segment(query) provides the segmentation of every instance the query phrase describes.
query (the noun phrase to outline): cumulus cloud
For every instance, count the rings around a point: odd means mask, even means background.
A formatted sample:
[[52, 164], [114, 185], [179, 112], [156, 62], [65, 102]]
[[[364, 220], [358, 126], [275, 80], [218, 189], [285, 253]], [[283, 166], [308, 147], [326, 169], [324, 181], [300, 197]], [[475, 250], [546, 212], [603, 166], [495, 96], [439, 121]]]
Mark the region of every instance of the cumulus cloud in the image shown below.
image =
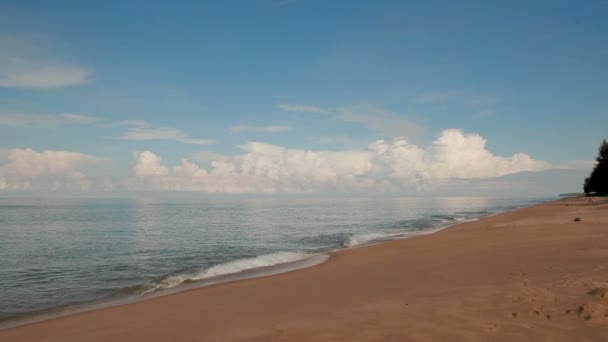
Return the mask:
[[181, 164], [170, 170], [162, 164], [160, 158], [150, 151], [135, 153], [134, 180], [137, 188], [144, 188], [162, 190], [176, 190], [239, 193], [286, 193], [329, 192], [338, 191], [343, 192], [360, 191], [367, 181], [364, 179], [356, 180], [371, 167], [365, 152], [350, 151], [336, 152], [323, 151], [319, 152], [289, 149], [273, 145], [255, 142], [251, 142], [241, 147], [246, 153], [235, 157], [227, 157], [212, 162], [209, 171], [187, 160], [182, 160]]
[[486, 140], [476, 134], [466, 134], [458, 130], [445, 130], [429, 147], [423, 148], [402, 138], [386, 141], [381, 140], [371, 143], [366, 150], [328, 151], [312, 151], [288, 148], [257, 142], [250, 142], [242, 146], [243, 154], [231, 157], [225, 156], [212, 161], [207, 169], [187, 160], [182, 160], [180, 165], [170, 168], [164, 165], [160, 157], [149, 151], [134, 153], [135, 163], [130, 186], [135, 189], [173, 190], [240, 193], [385, 192], [422, 191], [455, 179], [486, 179], [523, 171], [540, 171], [551, 167], [548, 163], [535, 160], [526, 154], [520, 153], [508, 157], [496, 156], [486, 149]]
[[119, 125], [130, 126], [124, 134], [119, 138], [126, 140], [164, 140], [175, 141], [188, 144], [201, 145], [208, 145], [214, 143], [214, 140], [206, 139], [191, 138], [184, 132], [176, 128], [162, 127], [154, 127], [145, 121], [137, 120], [126, 120], [118, 123]]
[[93, 184], [86, 172], [87, 168], [95, 167], [108, 161], [106, 159], [79, 153], [63, 151], [55, 151], [49, 150], [40, 152], [30, 149], [12, 149], [2, 152], [5, 162], [0, 165], [0, 190], [51, 190], [58, 191], [91, 190]]
[[160, 157], [149, 151], [142, 152], [135, 152], [134, 156], [137, 162], [134, 166], [133, 171], [136, 177], [151, 177], [166, 176], [169, 174], [169, 170], [166, 166], [162, 165], [162, 161]]
[[231, 157], [216, 152], [208, 151], [201, 151], [194, 153], [190, 156], [194, 159], [209, 163], [212, 162], [226, 159], [230, 159]]
[[398, 139], [391, 142], [380, 141], [370, 144], [370, 147], [384, 164], [388, 165], [396, 178], [407, 179], [443, 179], [458, 178], [462, 179], [479, 178], [490, 178], [523, 171], [537, 171], [551, 168], [548, 163], [535, 160], [523, 152], [509, 157], [496, 156], [486, 149], [486, 140], [477, 134], [466, 134], [459, 130], [451, 129], [445, 131], [426, 149], [408, 143], [402, 139]]
[[472, 195], [510, 189], [513, 182], [521, 183], [521, 179], [512, 177], [524, 171], [541, 171], [563, 166], [554, 166], [521, 153], [508, 156], [497, 156], [486, 149], [486, 140], [477, 134], [468, 134], [458, 130], [446, 130], [429, 146], [424, 147], [411, 143], [403, 138], [373, 141], [364, 149], [335, 151], [316, 151], [290, 148], [259, 142], [249, 142], [241, 146], [242, 153], [233, 157], [210, 152], [201, 152], [192, 156], [198, 163], [184, 158], [177, 166], [168, 166], [161, 157], [150, 151], [134, 152], [132, 174], [121, 180], [105, 180], [95, 176], [109, 160], [85, 154], [63, 151], [37, 151], [30, 149], [0, 150], [0, 190], [85, 191], [90, 190], [175, 191], [195, 191], [217, 193], [360, 193], [453, 194], [463, 193]]
[[267, 132], [271, 133], [291, 131], [291, 127], [285, 126], [254, 126], [242, 125], [238, 125], [231, 128], [234, 133], [249, 132]]

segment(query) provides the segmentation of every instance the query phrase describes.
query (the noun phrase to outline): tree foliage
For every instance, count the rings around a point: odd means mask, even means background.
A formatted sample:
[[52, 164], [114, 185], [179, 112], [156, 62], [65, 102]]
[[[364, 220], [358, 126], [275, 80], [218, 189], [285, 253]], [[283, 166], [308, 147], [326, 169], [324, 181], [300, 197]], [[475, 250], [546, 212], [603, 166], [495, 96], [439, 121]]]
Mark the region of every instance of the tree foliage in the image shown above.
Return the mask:
[[588, 195], [592, 193], [595, 193], [599, 195], [608, 195], [608, 142], [605, 138], [600, 145], [598, 151], [598, 156], [596, 159], [597, 162], [592, 171], [589, 177], [585, 178], [584, 188], [584, 192]]

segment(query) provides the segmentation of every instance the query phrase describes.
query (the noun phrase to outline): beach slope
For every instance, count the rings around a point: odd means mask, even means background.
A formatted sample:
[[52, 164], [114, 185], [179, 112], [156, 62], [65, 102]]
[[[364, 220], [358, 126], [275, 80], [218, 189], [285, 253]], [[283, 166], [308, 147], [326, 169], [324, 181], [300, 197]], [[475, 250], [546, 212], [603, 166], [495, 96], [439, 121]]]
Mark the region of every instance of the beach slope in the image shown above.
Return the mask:
[[200, 288], [130, 304], [72, 315], [0, 331], [0, 341], [359, 341], [523, 341], [604, 341], [608, 335], [608, 202], [604, 199], [575, 198], [551, 202], [466, 223], [436, 233], [333, 253], [328, 262], [314, 267], [284, 274]]

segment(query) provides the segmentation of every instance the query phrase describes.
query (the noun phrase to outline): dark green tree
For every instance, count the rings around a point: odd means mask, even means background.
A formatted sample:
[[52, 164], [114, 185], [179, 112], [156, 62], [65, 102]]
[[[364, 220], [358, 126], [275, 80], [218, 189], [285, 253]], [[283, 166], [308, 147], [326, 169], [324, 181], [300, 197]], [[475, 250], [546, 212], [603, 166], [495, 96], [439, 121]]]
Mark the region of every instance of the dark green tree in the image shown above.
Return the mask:
[[588, 195], [592, 193], [600, 195], [608, 195], [608, 142], [605, 138], [600, 145], [598, 151], [598, 156], [596, 159], [597, 162], [592, 171], [590, 176], [585, 179], [584, 188], [584, 192]]

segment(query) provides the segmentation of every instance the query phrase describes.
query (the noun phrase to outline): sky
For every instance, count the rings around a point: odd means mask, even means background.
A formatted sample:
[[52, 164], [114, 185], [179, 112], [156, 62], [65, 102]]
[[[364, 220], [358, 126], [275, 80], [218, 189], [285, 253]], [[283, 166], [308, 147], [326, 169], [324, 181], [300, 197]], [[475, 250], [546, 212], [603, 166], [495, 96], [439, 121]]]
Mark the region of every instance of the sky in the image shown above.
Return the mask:
[[120, 194], [150, 192], [180, 192], [249, 194], [393, 194], [410, 196], [485, 195], [534, 196], [581, 190], [583, 178], [590, 173], [599, 143], [608, 136], [608, 1], [324, 1], [318, 0], [200, 1], [19, 1], [0, 1], [0, 196], [21, 193]]

